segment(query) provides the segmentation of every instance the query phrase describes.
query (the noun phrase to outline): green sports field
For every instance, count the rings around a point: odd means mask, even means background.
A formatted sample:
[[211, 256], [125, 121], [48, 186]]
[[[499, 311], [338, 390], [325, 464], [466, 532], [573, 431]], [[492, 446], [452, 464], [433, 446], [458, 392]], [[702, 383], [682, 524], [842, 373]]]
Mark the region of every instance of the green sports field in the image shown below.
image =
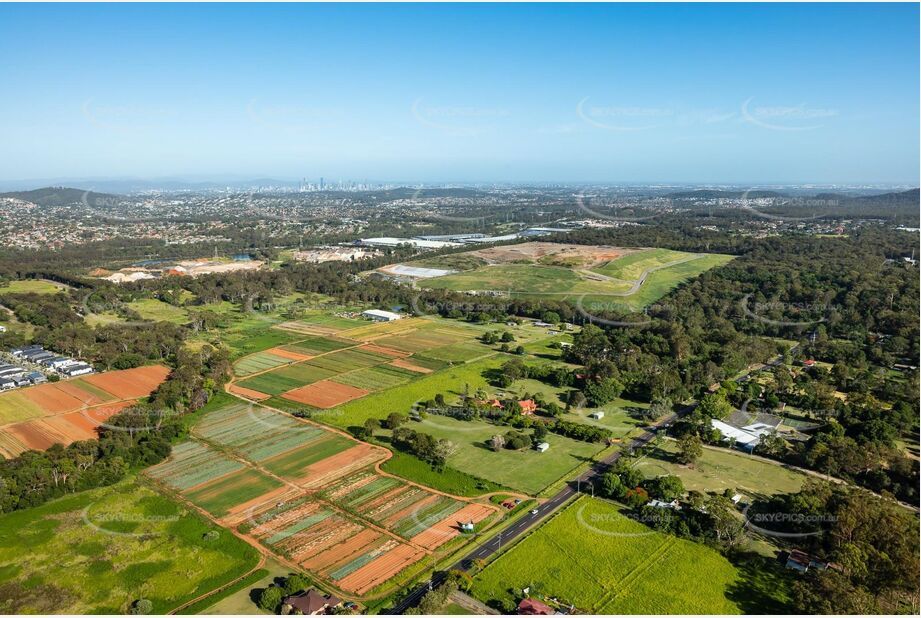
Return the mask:
[[531, 587], [531, 594], [557, 598], [565, 604], [573, 603], [580, 612], [599, 614], [740, 614], [740, 606], [730, 598], [739, 585], [740, 577], [735, 567], [717, 552], [705, 546], [653, 531], [644, 525], [625, 517], [617, 506], [584, 495], [488, 566], [475, 578], [472, 595], [484, 602], [499, 602], [511, 607], [523, 587]]
[[[259, 554], [245, 542], [180, 505], [132, 479], [106, 488], [87, 491], [55, 500], [41, 506], [0, 516], [0, 613], [126, 614], [133, 600], [144, 598], [153, 601], [153, 614], [163, 614], [238, 577], [256, 565]], [[212, 531], [218, 534], [210, 540], [204, 535]]]

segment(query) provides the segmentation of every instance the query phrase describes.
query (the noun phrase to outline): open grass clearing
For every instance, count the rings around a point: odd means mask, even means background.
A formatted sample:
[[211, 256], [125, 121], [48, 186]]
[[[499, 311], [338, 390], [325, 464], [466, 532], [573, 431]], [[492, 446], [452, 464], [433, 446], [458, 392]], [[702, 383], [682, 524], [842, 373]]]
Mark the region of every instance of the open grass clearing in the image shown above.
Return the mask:
[[597, 614], [739, 614], [741, 609], [733, 598], [740, 592], [740, 577], [735, 567], [717, 552], [705, 546], [659, 533], [623, 515], [618, 507], [604, 501], [581, 497], [496, 560], [475, 577], [472, 594], [482, 601], [511, 607], [515, 599], [510, 591], [531, 586], [532, 593], [556, 597], [565, 603], [572, 603], [581, 611]]
[[42, 279], [26, 279], [24, 280], [15, 280], [4, 284], [0, 284], [0, 295], [9, 293], [12, 294], [24, 294], [28, 293], [43, 294], [55, 294], [67, 289], [65, 285]]
[[[34, 508], [0, 516], [0, 611], [6, 613], [69, 614], [127, 614], [130, 603], [144, 597], [153, 602], [153, 614], [163, 614], [200, 595], [231, 581], [256, 565], [259, 556], [253, 548], [227, 531], [213, 525], [197, 514], [131, 479], [106, 488], [86, 491], [64, 497]], [[208, 540], [204, 535], [215, 531], [218, 537]]]
[[751, 498], [757, 495], [770, 495], [778, 493], [794, 493], [800, 490], [808, 477], [802, 473], [788, 469], [779, 464], [766, 463], [745, 454], [722, 449], [704, 448], [702, 456], [693, 466], [686, 466], [676, 462], [677, 446], [673, 440], [661, 440], [635, 465], [648, 478], [669, 474], [680, 477], [687, 490], [722, 492], [727, 489], [738, 491]]
[[437, 438], [450, 440], [455, 446], [455, 451], [447, 458], [448, 465], [462, 472], [526, 493], [534, 495], [595, 455], [602, 450], [603, 445], [579, 441], [550, 433], [545, 440], [550, 444], [549, 450], [542, 453], [532, 449], [517, 451], [503, 449], [497, 452], [492, 450], [487, 443], [494, 435], [502, 435], [510, 431], [510, 427], [493, 425], [484, 421], [461, 421], [446, 417], [430, 415], [425, 419], [407, 424], [414, 430], [430, 434]]

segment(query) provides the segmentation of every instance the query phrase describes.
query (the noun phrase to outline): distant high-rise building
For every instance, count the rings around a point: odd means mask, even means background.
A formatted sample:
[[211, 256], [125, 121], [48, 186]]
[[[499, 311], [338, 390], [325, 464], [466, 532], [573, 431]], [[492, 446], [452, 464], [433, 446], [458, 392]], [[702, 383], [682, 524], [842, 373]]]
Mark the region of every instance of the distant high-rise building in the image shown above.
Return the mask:
[[324, 188], [324, 181], [323, 177], [320, 177], [319, 185], [319, 189], [321, 192]]

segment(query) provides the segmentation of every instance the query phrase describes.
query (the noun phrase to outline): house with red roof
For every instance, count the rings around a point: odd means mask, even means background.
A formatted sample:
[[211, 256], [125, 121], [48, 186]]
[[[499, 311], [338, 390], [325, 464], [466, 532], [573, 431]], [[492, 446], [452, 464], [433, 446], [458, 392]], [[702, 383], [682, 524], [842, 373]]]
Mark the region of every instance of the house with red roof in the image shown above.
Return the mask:
[[519, 604], [517, 610], [517, 615], [553, 615], [554, 611], [552, 608], [538, 600], [531, 598], [524, 598]]
[[521, 415], [533, 415], [536, 411], [538, 407], [534, 400], [529, 399], [517, 401], [521, 408]]

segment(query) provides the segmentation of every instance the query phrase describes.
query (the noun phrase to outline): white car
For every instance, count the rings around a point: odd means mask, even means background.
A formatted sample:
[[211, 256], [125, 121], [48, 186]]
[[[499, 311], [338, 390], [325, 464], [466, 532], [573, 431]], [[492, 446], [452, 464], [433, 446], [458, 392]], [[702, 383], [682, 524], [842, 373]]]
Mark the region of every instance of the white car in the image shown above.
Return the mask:
[[537, 515], [538, 513], [538, 509], [534, 508], [536, 509], [531, 510], [531, 515]]

